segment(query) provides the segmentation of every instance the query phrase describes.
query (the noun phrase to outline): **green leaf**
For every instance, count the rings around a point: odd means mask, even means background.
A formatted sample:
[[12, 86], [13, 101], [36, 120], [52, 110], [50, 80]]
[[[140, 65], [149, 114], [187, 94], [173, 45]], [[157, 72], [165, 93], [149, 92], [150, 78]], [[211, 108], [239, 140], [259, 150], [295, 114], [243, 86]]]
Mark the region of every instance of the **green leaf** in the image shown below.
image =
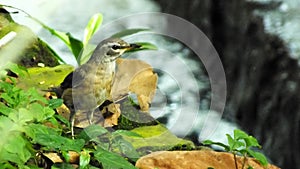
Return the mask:
[[70, 127], [70, 123], [69, 120], [62, 116], [57, 114], [55, 114], [54, 117], [65, 124], [69, 127]]
[[80, 169], [84, 169], [88, 168], [88, 165], [90, 161], [90, 153], [89, 155], [90, 152], [86, 150], [84, 150], [84, 151], [80, 153], [80, 159], [79, 166], [80, 164]]
[[108, 133], [108, 130], [103, 127], [100, 127], [102, 126], [92, 124], [92, 125], [89, 126], [83, 129], [83, 130], [78, 136], [78, 138], [84, 139], [86, 142], [94, 139], [101, 135]]
[[15, 169], [15, 167], [7, 162], [8, 163], [2, 164], [4, 163], [0, 163], [0, 169]]
[[83, 48], [83, 43], [79, 40], [75, 38], [69, 33], [67, 33], [68, 39], [69, 37], [70, 44], [70, 48], [72, 52], [76, 59], [78, 58]]
[[256, 147], [261, 148], [261, 146], [258, 142], [257, 139], [252, 136], [248, 136], [248, 137], [244, 139], [246, 143], [246, 146], [249, 147]]
[[244, 139], [249, 137], [249, 135], [243, 131], [236, 129], [234, 131], [234, 138], [235, 140]]
[[27, 94], [29, 98], [29, 102], [31, 103], [37, 101], [47, 104], [48, 102], [46, 98], [45, 98], [40, 94], [38, 92], [35, 88], [31, 88], [27, 90], [26, 93]]
[[8, 69], [19, 76], [24, 76], [25, 74], [26, 72], [27, 74], [27, 70], [26, 68], [15, 63], [9, 62], [4, 66], [4, 67]]
[[31, 155], [29, 151], [29, 147], [30, 149], [31, 147], [28, 143], [22, 136], [23, 127], [15, 123], [10, 119], [9, 118], [4, 116], [0, 116], [0, 131], [1, 135], [0, 144], [0, 162], [6, 161], [10, 161], [15, 163], [21, 166], [29, 159]]
[[106, 169], [136, 169], [136, 167], [135, 167], [130, 163], [122, 157], [117, 154], [107, 151], [99, 147], [97, 148], [99, 149], [95, 152], [94, 153], [95, 159], [102, 163], [103, 168]]
[[8, 107], [2, 102], [0, 102], [0, 114], [2, 114], [8, 116], [10, 114], [18, 113], [17, 112], [15, 109]]
[[202, 143], [205, 145], [217, 145], [224, 148], [226, 152], [227, 151], [230, 151], [230, 147], [229, 146], [219, 142], [214, 142], [210, 140], [204, 140]]
[[91, 38], [94, 34], [96, 32], [97, 32], [102, 23], [103, 19], [103, 15], [99, 13], [98, 13], [94, 15], [93, 15], [91, 19], [89, 21], [84, 31], [84, 35], [83, 42], [84, 46], [86, 46]]
[[59, 107], [63, 104], [63, 100], [61, 99], [51, 99], [49, 100], [48, 101], [48, 105], [51, 109], [55, 109]]
[[74, 169], [74, 166], [68, 163], [62, 163], [60, 164], [53, 164], [51, 167], [51, 169]]
[[60, 136], [58, 132], [51, 128], [41, 125], [36, 124], [32, 124], [27, 127], [27, 131], [26, 134], [30, 137], [31, 137], [34, 143], [37, 143], [42, 145], [49, 149], [49, 150], [56, 149], [60, 150], [65, 151], [73, 150], [77, 152], [80, 152], [83, 147], [85, 143], [84, 140], [80, 139], [75, 139], [75, 140]]
[[4, 91], [5, 92], [11, 91], [14, 87], [15, 86], [11, 84], [6, 82], [0, 81], [0, 89]]
[[228, 134], [226, 134], [227, 139], [229, 147], [229, 151], [233, 151], [234, 149], [235, 144], [235, 140]]
[[31, 113], [34, 118], [35, 119], [39, 122], [41, 122], [51, 117], [55, 114], [55, 111], [52, 109], [48, 107], [43, 106], [37, 103], [34, 103], [29, 105], [28, 109]]
[[21, 108], [15, 113], [8, 114], [10, 115], [8, 117], [11, 119], [17, 124], [21, 126], [24, 125], [26, 125], [27, 122], [35, 120], [34, 119], [34, 117], [32, 113], [28, 110], [24, 108]]
[[256, 152], [254, 151], [249, 149], [248, 151], [248, 155], [249, 154], [260, 162], [263, 166], [267, 166], [268, 164], [267, 158], [261, 153], [260, 152]]
[[156, 50], [158, 49], [154, 44], [146, 42], [135, 42], [135, 44], [142, 46], [139, 48], [134, 49], [126, 51], [126, 53], [134, 52], [144, 50]]
[[68, 151], [62, 151], [62, 155], [65, 161], [69, 163], [70, 159], [70, 153], [69, 155]]
[[4, 99], [9, 105], [10, 107], [14, 107], [15, 103], [15, 100], [13, 98], [12, 99], [8, 93], [2, 93], [0, 96], [0, 98]]
[[136, 150], [131, 143], [124, 139], [122, 138], [124, 137], [118, 136], [120, 137], [115, 137], [113, 140], [113, 146], [117, 146], [121, 153], [127, 157], [135, 161], [140, 157], [140, 156]]
[[133, 29], [127, 29], [119, 32], [111, 36], [113, 38], [120, 38], [131, 35], [137, 33], [145, 31], [149, 31], [151, 29], [140, 28], [137, 28]]
[[92, 44], [88, 44], [85, 46], [84, 47], [77, 59], [78, 64], [81, 65], [88, 61], [88, 60], [91, 56], [96, 47], [97, 46]]

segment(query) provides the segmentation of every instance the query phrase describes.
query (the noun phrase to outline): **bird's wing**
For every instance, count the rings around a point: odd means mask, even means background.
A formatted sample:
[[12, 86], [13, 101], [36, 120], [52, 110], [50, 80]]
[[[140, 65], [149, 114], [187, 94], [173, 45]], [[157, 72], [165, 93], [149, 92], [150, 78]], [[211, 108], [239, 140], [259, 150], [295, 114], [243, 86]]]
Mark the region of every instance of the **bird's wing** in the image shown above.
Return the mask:
[[85, 75], [86, 73], [84, 72], [86, 72], [84, 68], [86, 67], [81, 67], [79, 68], [78, 68], [72, 72], [67, 75], [64, 80], [61, 84], [61, 87], [63, 90], [74, 87], [73, 88], [78, 86], [84, 82]]

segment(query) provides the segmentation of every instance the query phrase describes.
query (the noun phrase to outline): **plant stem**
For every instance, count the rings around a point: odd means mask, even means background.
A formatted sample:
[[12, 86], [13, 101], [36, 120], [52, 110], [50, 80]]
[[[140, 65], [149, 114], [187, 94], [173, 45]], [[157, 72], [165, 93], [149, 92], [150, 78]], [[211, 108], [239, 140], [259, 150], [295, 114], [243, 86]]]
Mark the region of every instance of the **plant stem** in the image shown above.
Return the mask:
[[233, 152], [235, 164], [235, 168], [238, 169], [237, 161], [236, 154]]
[[244, 169], [244, 168], [246, 161], [246, 155], [244, 153], [243, 158], [242, 169]]

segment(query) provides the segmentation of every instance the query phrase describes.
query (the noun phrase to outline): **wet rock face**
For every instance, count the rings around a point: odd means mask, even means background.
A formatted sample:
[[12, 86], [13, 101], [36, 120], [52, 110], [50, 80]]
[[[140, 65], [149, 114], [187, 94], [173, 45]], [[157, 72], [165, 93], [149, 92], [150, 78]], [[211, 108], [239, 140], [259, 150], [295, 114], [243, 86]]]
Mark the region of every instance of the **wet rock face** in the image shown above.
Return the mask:
[[[223, 169], [227, 168], [231, 169], [235, 168], [235, 162], [232, 154], [228, 153], [211, 151], [209, 150], [202, 150], [200, 151], [161, 151], [155, 152], [141, 158], [137, 161], [136, 166], [141, 169], [154, 169], [152, 168], [167, 169], [171, 168], [176, 169], [210, 169], [208, 168]], [[257, 169], [265, 169], [259, 163], [251, 158], [247, 158], [243, 168], [251, 167]], [[243, 158], [237, 156], [237, 162], [238, 168], [242, 168], [243, 164]], [[279, 169], [278, 167], [269, 164], [267, 167], [269, 169]]]
[[157, 3], [161, 5], [162, 11], [180, 16], [190, 21], [198, 26], [211, 40], [218, 52], [225, 68], [228, 88], [227, 91], [228, 97], [224, 117], [238, 123], [242, 129], [255, 136], [262, 143], [265, 153], [275, 164], [285, 168], [293, 169], [300, 165], [300, 147], [298, 143], [300, 139], [300, 86], [300, 69], [297, 63], [298, 61], [291, 58], [283, 41], [276, 36], [265, 33], [262, 18], [252, 15], [253, 6], [242, 0], [231, 0], [227, 1], [219, 0], [195, 0], [187, 1], [181, 0], [174, 3], [164, 0], [156, 0]]

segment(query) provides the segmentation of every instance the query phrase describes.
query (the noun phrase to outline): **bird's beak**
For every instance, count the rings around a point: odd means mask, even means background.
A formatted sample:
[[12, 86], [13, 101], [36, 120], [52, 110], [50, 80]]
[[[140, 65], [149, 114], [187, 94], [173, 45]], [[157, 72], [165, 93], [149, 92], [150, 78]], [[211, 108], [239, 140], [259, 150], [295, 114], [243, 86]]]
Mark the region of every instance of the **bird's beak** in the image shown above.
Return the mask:
[[127, 52], [128, 51], [140, 48], [141, 46], [142, 45], [134, 44], [129, 44], [128, 46], [124, 46], [124, 48]]

